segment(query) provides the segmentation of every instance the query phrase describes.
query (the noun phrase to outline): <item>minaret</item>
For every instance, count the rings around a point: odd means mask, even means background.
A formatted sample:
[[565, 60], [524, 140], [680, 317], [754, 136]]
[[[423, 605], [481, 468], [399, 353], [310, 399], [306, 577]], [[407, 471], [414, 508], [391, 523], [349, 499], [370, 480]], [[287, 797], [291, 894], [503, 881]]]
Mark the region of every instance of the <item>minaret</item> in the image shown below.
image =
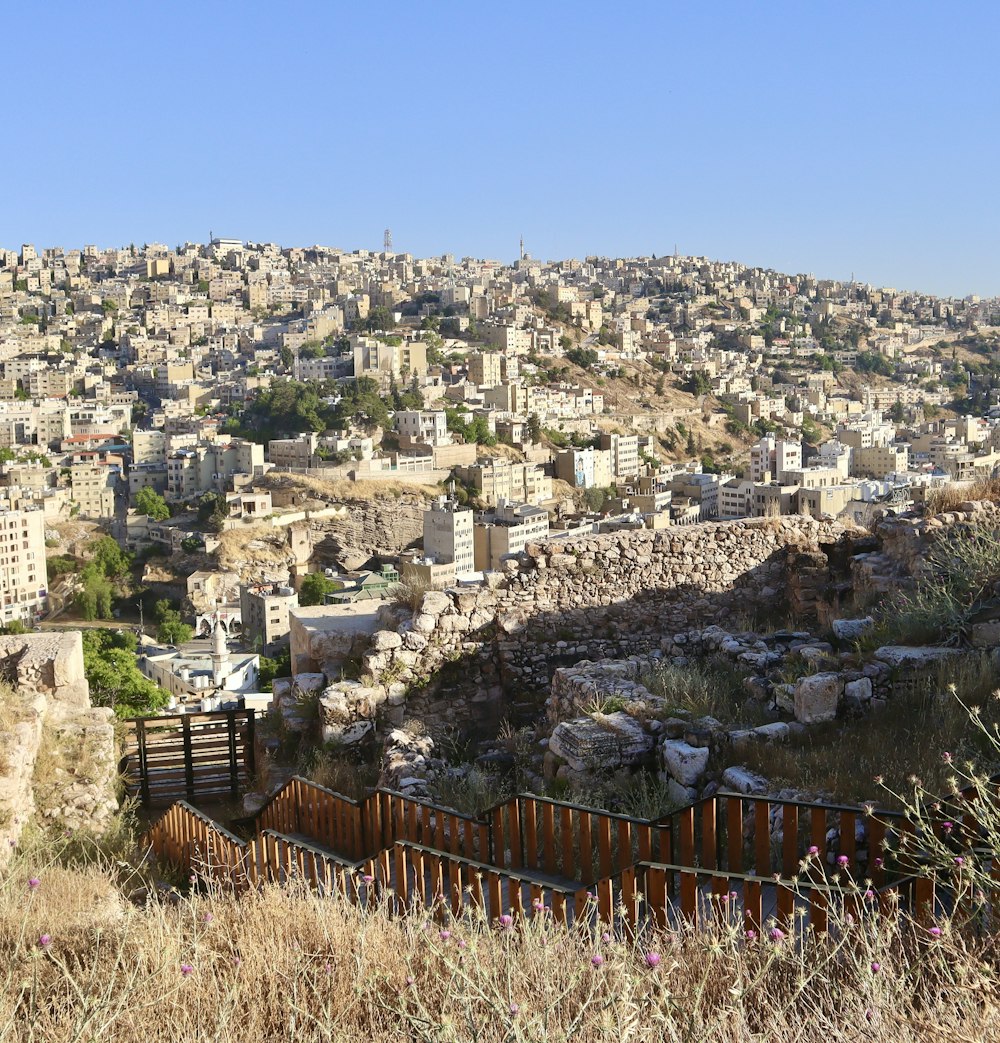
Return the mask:
[[520, 238], [520, 260], [523, 261], [524, 259], [524, 245], [523, 234]]
[[212, 637], [212, 645], [211, 656], [213, 671], [213, 678], [215, 685], [220, 687], [231, 671], [230, 656], [224, 627], [217, 614]]

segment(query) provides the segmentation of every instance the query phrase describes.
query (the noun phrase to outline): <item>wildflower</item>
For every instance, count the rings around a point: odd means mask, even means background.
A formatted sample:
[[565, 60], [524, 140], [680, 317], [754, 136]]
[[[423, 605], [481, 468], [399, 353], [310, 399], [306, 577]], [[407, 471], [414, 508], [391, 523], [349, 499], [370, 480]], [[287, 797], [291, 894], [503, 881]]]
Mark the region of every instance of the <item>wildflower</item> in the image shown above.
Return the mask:
[[468, 946], [464, 939], [460, 939], [457, 944], [459, 949], [464, 949]]
[[371, 874], [366, 874], [362, 876], [362, 881], [366, 884], [370, 884], [374, 882], [374, 878]]
[[591, 964], [594, 968], [598, 968], [602, 966], [604, 962], [603, 956], [596, 954], [591, 957]]
[[609, 944], [612, 940], [612, 935], [608, 932], [604, 932], [602, 935], [602, 940], [605, 944]]
[[209, 912], [204, 913], [202, 920], [206, 924], [212, 922], [213, 918], [213, 914]]
[[180, 966], [180, 971], [183, 976], [188, 976], [193, 972], [194, 968], [192, 964], [188, 962], [183, 962]]
[[233, 958], [233, 964], [235, 968], [240, 968], [242, 961], [238, 955]]
[[324, 964], [324, 972], [328, 975], [332, 973], [332, 965], [329, 961]]
[[734, 891], [729, 891], [729, 899], [732, 901], [736, 901], [738, 898], [738, 892]]
[[865, 899], [873, 899], [877, 896], [873, 889], [869, 888], [864, 894]]
[[42, 934], [38, 940], [38, 946], [41, 948], [46, 948], [51, 942], [51, 936], [48, 934]]
[[879, 857], [875, 857], [873, 865], [878, 868], [882, 868], [884, 864], [884, 860]]
[[449, 940], [451, 936], [451, 932], [447, 930], [441, 930], [439, 933], [440, 940], [445, 942]]
[[500, 926], [506, 929], [512, 928], [513, 923], [513, 917], [508, 914], [502, 914], [498, 919]]
[[884, 782], [884, 775], [879, 774], [879, 775], [874, 776], [873, 780], [875, 784], [880, 785]]
[[772, 941], [779, 942], [785, 938], [785, 933], [779, 927], [773, 927], [769, 932], [769, 936]]
[[645, 962], [649, 968], [654, 969], [661, 963], [661, 957], [659, 953], [652, 951], [646, 953], [645, 958]]
[[877, 974], [881, 970], [881, 966], [879, 962], [875, 961], [870, 964], [872, 972]]
[[944, 763], [949, 764], [952, 762], [952, 757], [951, 753], [946, 751], [942, 755], [942, 759]]
[[848, 865], [850, 861], [849, 856], [842, 854], [837, 857], [837, 861], [838, 865], [844, 867]]
[[937, 938], [941, 937], [942, 932], [941, 928], [937, 926], [934, 926], [929, 929], [929, 933], [932, 937]]
[[950, 821], [946, 821], [941, 826], [942, 830], [946, 833], [950, 833], [954, 828], [954, 824]]
[[406, 979], [406, 986], [411, 987], [415, 985], [415, 978], [409, 975]]
[[28, 879], [28, 886], [30, 890], [34, 890], [40, 885], [40, 881], [37, 877], [33, 877]]
[[815, 857], [819, 852], [819, 848], [815, 845], [811, 845], [808, 849], [808, 854]]
[[752, 929], [748, 929], [745, 933], [746, 938], [748, 941], [752, 941], [756, 939], [757, 935], [756, 931]]
[[954, 858], [954, 862], [956, 866], [961, 867], [964, 863], [964, 858], [960, 856]]
[[512, 1016], [516, 1016], [519, 1012], [519, 1006], [515, 1003], [511, 1003], [509, 1009]]

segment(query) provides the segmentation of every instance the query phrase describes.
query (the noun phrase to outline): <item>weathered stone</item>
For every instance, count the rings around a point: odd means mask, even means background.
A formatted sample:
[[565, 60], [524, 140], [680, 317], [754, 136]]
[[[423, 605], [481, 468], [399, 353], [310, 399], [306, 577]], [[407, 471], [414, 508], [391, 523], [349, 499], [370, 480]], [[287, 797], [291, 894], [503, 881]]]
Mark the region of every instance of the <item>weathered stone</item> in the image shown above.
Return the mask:
[[859, 619], [840, 619], [832, 621], [832, 629], [837, 639], [843, 642], [852, 643], [860, 639], [864, 632], [872, 626], [874, 621], [870, 615]]
[[724, 787], [733, 791], [746, 794], [760, 794], [765, 793], [768, 787], [767, 780], [742, 766], [733, 766], [723, 771], [722, 782]]
[[666, 740], [660, 747], [662, 762], [669, 775], [685, 786], [695, 786], [706, 770], [710, 753], [708, 747], [694, 747], [681, 740]]
[[790, 733], [789, 724], [782, 722], [773, 722], [753, 729], [754, 734], [765, 741], [774, 742], [786, 741]]
[[872, 680], [866, 676], [845, 684], [844, 693], [846, 699], [855, 700], [859, 702], [866, 702], [871, 699], [873, 692]]
[[974, 623], [972, 626], [970, 640], [973, 647], [980, 648], [994, 648], [1000, 645], [1000, 620], [991, 620], [984, 622]]
[[372, 650], [380, 652], [396, 649], [401, 647], [403, 643], [403, 638], [398, 633], [391, 631], [379, 631], [372, 635], [371, 642], [371, 646]]
[[429, 591], [424, 594], [421, 604], [421, 609], [422, 613], [429, 614], [433, 616], [439, 616], [452, 607], [452, 601], [448, 594], [442, 591]]
[[893, 669], [911, 672], [922, 671], [935, 666], [947, 659], [953, 658], [961, 653], [956, 649], [936, 647], [883, 646], [874, 653], [876, 659]]
[[794, 709], [796, 720], [802, 723], [809, 724], [833, 720], [836, 716], [839, 701], [843, 693], [843, 679], [839, 673], [820, 673], [801, 678], [795, 686]]
[[638, 721], [623, 712], [619, 711], [608, 715], [597, 715], [560, 723], [550, 737], [549, 750], [562, 759], [576, 772], [602, 772], [638, 764], [648, 756], [652, 749], [654, 739], [644, 731]]
[[684, 807], [694, 802], [698, 796], [698, 790], [693, 787], [684, 786], [675, 778], [667, 776], [667, 793], [668, 799], [675, 807]]

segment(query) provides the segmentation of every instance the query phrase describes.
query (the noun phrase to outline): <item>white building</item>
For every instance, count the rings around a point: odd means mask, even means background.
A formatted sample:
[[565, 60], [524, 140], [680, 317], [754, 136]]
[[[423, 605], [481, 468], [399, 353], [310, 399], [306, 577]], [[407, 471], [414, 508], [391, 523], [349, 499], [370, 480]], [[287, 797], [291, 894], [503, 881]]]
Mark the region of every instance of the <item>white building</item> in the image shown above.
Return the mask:
[[44, 509], [28, 509], [0, 511], [0, 593], [3, 599], [2, 621], [4, 625], [16, 620], [31, 624], [47, 609], [47, 581], [44, 534]]
[[423, 534], [424, 552], [427, 557], [438, 563], [454, 563], [457, 578], [475, 573], [474, 512], [469, 508], [461, 507], [453, 500], [442, 496], [425, 512], [423, 522]]

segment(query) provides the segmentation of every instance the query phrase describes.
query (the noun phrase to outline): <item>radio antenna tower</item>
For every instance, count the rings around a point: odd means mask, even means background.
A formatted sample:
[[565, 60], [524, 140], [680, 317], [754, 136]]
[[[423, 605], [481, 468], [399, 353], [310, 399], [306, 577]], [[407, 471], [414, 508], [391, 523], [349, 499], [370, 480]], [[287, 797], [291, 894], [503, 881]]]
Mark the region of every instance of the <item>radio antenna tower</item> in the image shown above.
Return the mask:
[[387, 228], [384, 230], [383, 245], [384, 252], [388, 254], [393, 252], [392, 236], [391, 229]]

